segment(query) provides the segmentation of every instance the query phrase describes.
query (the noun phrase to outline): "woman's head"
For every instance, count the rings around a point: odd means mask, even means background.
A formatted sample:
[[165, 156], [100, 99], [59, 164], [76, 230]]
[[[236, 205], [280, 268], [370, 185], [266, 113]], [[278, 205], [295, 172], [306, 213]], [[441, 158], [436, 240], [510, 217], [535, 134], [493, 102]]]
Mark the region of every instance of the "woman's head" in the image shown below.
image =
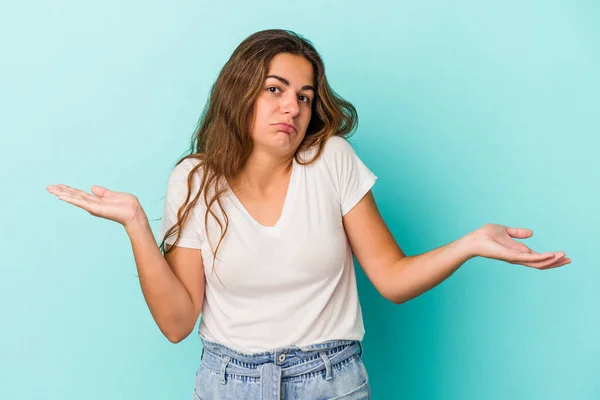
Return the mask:
[[[198, 166], [192, 170], [187, 180], [190, 188], [193, 176], [199, 168], [203, 169], [200, 191], [191, 202], [189, 197], [178, 213], [179, 222], [164, 237], [176, 233], [197, 201], [202, 191], [207, 209], [205, 225], [210, 214], [220, 223], [222, 234], [219, 245], [227, 230], [228, 220], [219, 198], [227, 189], [226, 182], [235, 179], [248, 159], [254, 148], [282, 156], [294, 156], [302, 164], [311, 163], [319, 157], [326, 139], [334, 135], [345, 136], [351, 133], [357, 125], [357, 116], [355, 108], [336, 94], [328, 84], [322, 59], [311, 43], [294, 32], [274, 29], [257, 32], [245, 39], [235, 50], [220, 72], [213, 86], [198, 127], [193, 136], [190, 152], [185, 158], [195, 158], [200, 160]], [[317, 150], [311, 160], [304, 161], [298, 158], [300, 151], [313, 147]], [[225, 217], [224, 226], [211, 209], [216, 201]], [[207, 188], [215, 188], [213, 195], [209, 197]], [[285, 124], [294, 125], [291, 134]]]
[[254, 103], [252, 118], [249, 128], [254, 150], [258, 150], [288, 158], [293, 156], [305, 137], [312, 115], [312, 105], [316, 95], [316, 90], [314, 80], [314, 69], [311, 63], [302, 56], [285, 53], [280, 53], [270, 60], [268, 71], [263, 85]]
[[[275, 84], [290, 93], [290, 89], [297, 90], [305, 86], [312, 86], [314, 90], [303, 89], [301, 93], [310, 96], [310, 115], [304, 132], [298, 131], [298, 135], [292, 140], [298, 147], [306, 148], [318, 143], [335, 134], [347, 134], [355, 128], [357, 117], [354, 107], [337, 96], [329, 86], [321, 57], [309, 41], [292, 32], [283, 30], [265, 30], [253, 34], [244, 40], [235, 50], [220, 72], [213, 86], [209, 100], [194, 139], [193, 153], [205, 153], [208, 157], [226, 154], [230, 157], [221, 157], [219, 166], [227, 179], [232, 179], [247, 159], [255, 144], [259, 145], [264, 143], [257, 143], [270, 120], [288, 116], [266, 116], [260, 113], [267, 97], [275, 93], [266, 93], [270, 84]], [[285, 83], [274, 78], [267, 78], [273, 73], [293, 75], [296, 81], [292, 82], [287, 78], [290, 87], [285, 88]], [[299, 117], [302, 122], [307, 114], [305, 103], [297, 105], [301, 108]], [[292, 97], [285, 94], [283, 101], [288, 101]], [[282, 108], [291, 104], [281, 104]]]

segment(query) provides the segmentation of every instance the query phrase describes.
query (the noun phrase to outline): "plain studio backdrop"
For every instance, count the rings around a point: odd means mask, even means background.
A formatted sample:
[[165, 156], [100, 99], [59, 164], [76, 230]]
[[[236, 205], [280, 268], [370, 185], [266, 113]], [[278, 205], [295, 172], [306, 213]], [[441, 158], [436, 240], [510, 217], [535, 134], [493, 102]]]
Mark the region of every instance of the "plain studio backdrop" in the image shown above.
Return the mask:
[[557, 270], [541, 271], [482, 258], [471, 260], [440, 286], [403, 305], [390, 304], [378, 294], [357, 264], [358, 286], [365, 319], [364, 360], [369, 371], [374, 399], [588, 400], [600, 398], [600, 341], [598, 269], [600, 106], [600, 3], [593, 1], [338, 1], [308, 0], [290, 3], [270, 0], [229, 2], [173, 1], [4, 1], [0, 10], [0, 162], [1, 186], [0, 247], [0, 398], [4, 400], [49, 399], [190, 399], [202, 346], [196, 332], [176, 346], [167, 341], [154, 323], [141, 293], [129, 241], [123, 228], [56, 199], [44, 189], [49, 184], [63, 183], [88, 191], [93, 183], [137, 195], [157, 232], [168, 176], [177, 158], [185, 152], [216, 75], [236, 46], [252, 32], [269, 28], [287, 28], [307, 36], [321, 52], [332, 87], [358, 108], [360, 127], [351, 140], [359, 156], [380, 177], [373, 190], [382, 214], [400, 245], [409, 256], [439, 247], [489, 222], [534, 229], [534, 237], [524, 242], [537, 251], [565, 250], [573, 263]]

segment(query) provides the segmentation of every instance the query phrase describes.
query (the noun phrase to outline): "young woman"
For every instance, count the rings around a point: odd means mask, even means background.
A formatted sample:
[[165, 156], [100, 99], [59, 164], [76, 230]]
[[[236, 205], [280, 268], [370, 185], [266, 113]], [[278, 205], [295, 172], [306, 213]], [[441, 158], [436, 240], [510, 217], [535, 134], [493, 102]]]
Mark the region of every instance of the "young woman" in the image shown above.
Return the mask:
[[355, 107], [335, 94], [326, 80], [323, 62], [312, 44], [294, 33], [282, 30], [266, 30], [251, 35], [236, 48], [215, 82], [194, 139], [190, 154], [179, 161], [169, 178], [158, 247], [144, 211], [135, 196], [93, 185], [91, 194], [63, 185], [47, 186], [52, 194], [97, 216], [121, 223], [130, 237], [144, 297], [160, 330], [171, 342], [179, 342], [191, 333], [202, 311], [199, 333], [203, 344], [201, 363], [196, 374], [194, 393], [195, 399], [367, 399], [370, 395], [367, 373], [361, 359], [364, 330], [353, 263], [353, 253], [377, 290], [388, 300], [398, 304], [416, 297], [442, 282], [469, 259], [479, 255], [539, 269], [555, 268], [570, 263], [564, 252], [537, 253], [512, 238], [529, 238], [531, 230], [488, 224], [451, 243], [421, 255], [405, 256], [381, 218], [371, 191], [377, 177], [362, 163], [344, 137], [353, 131], [357, 122]]

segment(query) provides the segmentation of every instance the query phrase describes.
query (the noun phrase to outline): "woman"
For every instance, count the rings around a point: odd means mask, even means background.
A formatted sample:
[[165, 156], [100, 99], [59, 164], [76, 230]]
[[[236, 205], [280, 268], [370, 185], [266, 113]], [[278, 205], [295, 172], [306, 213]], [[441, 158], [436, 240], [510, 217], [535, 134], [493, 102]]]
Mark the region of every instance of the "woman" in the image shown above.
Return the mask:
[[538, 254], [513, 238], [529, 238], [531, 230], [488, 224], [447, 245], [417, 256], [406, 256], [394, 240], [377, 209], [371, 190], [377, 178], [360, 160], [345, 138], [357, 125], [355, 108], [335, 94], [328, 84], [321, 59], [311, 43], [290, 31], [268, 30], [251, 35], [238, 46], [216, 80], [193, 141], [191, 154], [181, 159], [170, 175], [159, 236], [164, 240], [157, 246], [146, 216], [136, 197], [93, 185], [91, 194], [63, 185], [51, 185], [47, 189], [62, 200], [123, 225], [130, 238], [145, 300], [159, 328], [171, 342], [179, 342], [191, 333], [202, 311], [199, 333], [204, 346], [193, 392], [196, 399], [364, 399], [370, 396], [367, 373], [361, 359], [364, 330], [352, 258], [353, 253], [371, 282], [386, 299], [398, 304], [420, 295], [440, 283], [469, 259], [479, 255], [543, 270], [569, 264], [564, 252]]

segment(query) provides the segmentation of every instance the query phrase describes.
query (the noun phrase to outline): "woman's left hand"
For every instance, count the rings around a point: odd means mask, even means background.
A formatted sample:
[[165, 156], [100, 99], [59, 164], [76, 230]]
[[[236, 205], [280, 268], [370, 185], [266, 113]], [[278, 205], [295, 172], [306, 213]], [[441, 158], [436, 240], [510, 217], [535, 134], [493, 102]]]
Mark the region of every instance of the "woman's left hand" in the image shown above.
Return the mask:
[[508, 262], [514, 264], [518, 264], [542, 270], [554, 268], [568, 264], [572, 261], [566, 257], [566, 253], [562, 251], [553, 252], [537, 253], [522, 243], [516, 241], [512, 238], [523, 239], [531, 237], [533, 233], [530, 229], [522, 228], [510, 228], [502, 225], [494, 224], [487, 224], [482, 227], [468, 234], [466, 237], [470, 252], [474, 255]]

